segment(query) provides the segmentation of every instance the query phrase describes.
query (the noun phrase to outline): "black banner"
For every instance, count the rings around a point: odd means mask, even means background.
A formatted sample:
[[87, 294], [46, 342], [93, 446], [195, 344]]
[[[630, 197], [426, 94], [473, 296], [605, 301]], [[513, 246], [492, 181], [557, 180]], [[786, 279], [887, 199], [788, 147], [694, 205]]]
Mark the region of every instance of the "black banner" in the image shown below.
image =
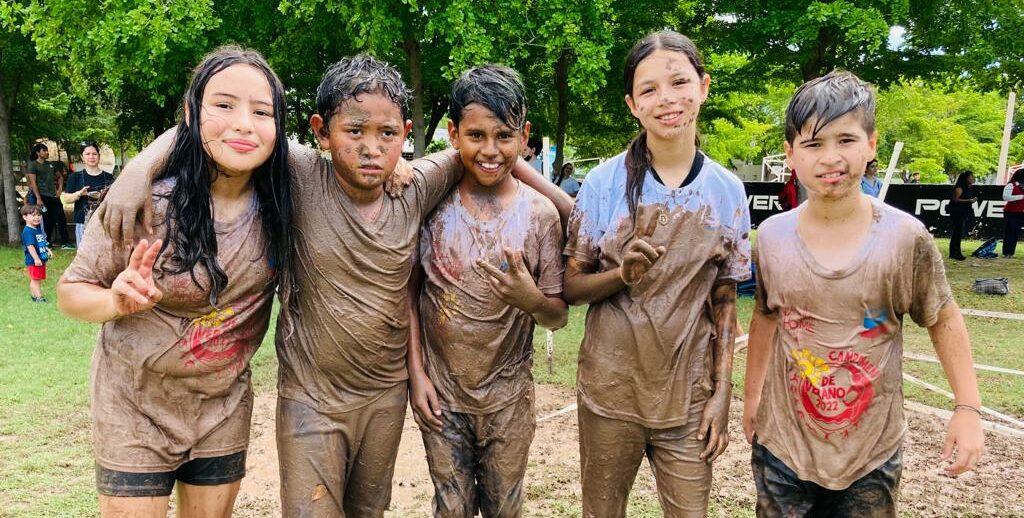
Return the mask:
[[[949, 200], [953, 191], [953, 185], [894, 184], [889, 186], [885, 202], [915, 216], [936, 236], [949, 236], [951, 221], [948, 211]], [[978, 199], [972, 206], [975, 217], [971, 237], [982, 239], [1003, 236], [1003, 207], [1005, 203], [1002, 199], [1003, 186], [995, 185], [975, 185], [972, 190]], [[772, 215], [783, 212], [777, 198], [784, 184], [773, 182], [745, 182], [748, 206], [750, 210], [752, 223], [755, 227]]]

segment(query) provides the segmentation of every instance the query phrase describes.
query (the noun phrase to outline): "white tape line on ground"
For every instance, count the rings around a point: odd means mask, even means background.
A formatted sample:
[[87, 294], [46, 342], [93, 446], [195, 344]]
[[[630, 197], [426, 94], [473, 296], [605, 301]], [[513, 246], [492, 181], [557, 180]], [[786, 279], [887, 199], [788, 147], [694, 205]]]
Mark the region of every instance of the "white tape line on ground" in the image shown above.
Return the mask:
[[734, 354], [741, 351], [747, 347], [749, 338], [749, 334], [745, 334], [737, 338], [735, 341], [736, 346], [734, 350]]
[[[975, 369], [1021, 376], [1024, 376], [1024, 371], [980, 364], [974, 364]], [[923, 354], [908, 352], [904, 352], [903, 357], [914, 360], [935, 363], [941, 363], [939, 359], [935, 357]]]
[[[906, 400], [904, 403], [906, 408], [909, 410], [934, 416], [948, 421], [951, 417], [953, 412], [949, 410], [934, 407], [922, 404], [914, 401]], [[982, 420], [981, 423], [982, 428], [993, 432], [1016, 437], [1024, 437], [1024, 431], [1009, 427], [992, 421]]]
[[1024, 321], [1024, 314], [980, 310], [965, 308], [961, 308], [962, 314], [971, 316], [988, 317]]
[[[903, 378], [927, 389], [943, 395], [952, 400], [956, 400], [953, 394], [941, 388], [919, 379], [907, 373], [903, 373]], [[1011, 423], [1019, 429], [1024, 430], [1024, 422], [1007, 415], [999, 412], [987, 407], [982, 406], [980, 409], [982, 412], [1001, 419]]]
[[569, 413], [577, 409], [577, 403], [572, 403], [564, 408], [546, 416], [537, 419], [537, 424], [551, 419], [558, 416]]

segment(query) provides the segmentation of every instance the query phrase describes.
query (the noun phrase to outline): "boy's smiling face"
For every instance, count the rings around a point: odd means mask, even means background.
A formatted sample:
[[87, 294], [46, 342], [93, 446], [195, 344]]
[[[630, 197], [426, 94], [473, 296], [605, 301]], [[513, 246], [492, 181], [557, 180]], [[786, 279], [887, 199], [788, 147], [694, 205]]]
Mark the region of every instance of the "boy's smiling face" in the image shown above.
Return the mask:
[[22, 216], [25, 223], [29, 226], [38, 228], [42, 220], [42, 216], [40, 212], [36, 211]]
[[812, 131], [817, 119], [809, 119], [791, 143], [785, 141], [784, 146], [790, 168], [796, 172], [799, 181], [812, 193], [824, 198], [842, 198], [854, 191], [859, 192], [861, 179], [868, 163], [876, 157], [877, 131], [869, 136], [864, 128], [861, 113], [854, 111], [836, 119], [819, 130], [817, 134], [812, 136]]
[[461, 160], [467, 174], [464, 179], [471, 179], [483, 187], [494, 187], [508, 178], [528, 139], [530, 123], [526, 122], [523, 129], [518, 131], [510, 127], [489, 109], [478, 103], [471, 103], [462, 110], [462, 116], [458, 126], [449, 120], [449, 136], [454, 148], [459, 151]]
[[311, 117], [311, 125], [321, 147], [330, 152], [336, 175], [343, 188], [351, 195], [358, 193], [373, 196], [383, 194], [383, 184], [393, 172], [401, 156], [402, 147], [411, 125], [411, 121], [403, 121], [401, 110], [390, 98], [379, 93], [362, 93], [342, 103], [330, 119], [329, 128], [325, 127], [323, 118], [317, 114]]

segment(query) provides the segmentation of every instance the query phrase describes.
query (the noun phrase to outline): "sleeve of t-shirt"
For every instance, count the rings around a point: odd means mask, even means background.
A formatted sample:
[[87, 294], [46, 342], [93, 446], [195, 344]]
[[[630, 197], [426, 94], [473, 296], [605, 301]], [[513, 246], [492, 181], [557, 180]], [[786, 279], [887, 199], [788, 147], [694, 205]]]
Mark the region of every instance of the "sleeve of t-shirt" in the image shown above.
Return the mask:
[[34, 231], [26, 226], [23, 230], [21, 236], [23, 245], [26, 247], [33, 246], [33, 247], [37, 245]]
[[597, 264], [600, 252], [598, 245], [604, 233], [599, 223], [601, 212], [600, 194], [596, 178], [588, 178], [582, 185], [576, 197], [574, 206], [569, 217], [564, 255], [575, 259], [583, 265], [588, 267]]
[[416, 191], [417, 199], [422, 214], [427, 214], [442, 200], [456, 183], [461, 179], [463, 172], [458, 150], [448, 149], [412, 161], [411, 165], [414, 171], [413, 187]]
[[302, 188], [313, 184], [316, 180], [317, 165], [321, 159], [320, 152], [293, 139], [288, 142], [289, 155], [288, 153], [288, 164], [292, 185], [296, 188]]
[[922, 226], [915, 239], [914, 261], [909, 266], [913, 269], [911, 293], [905, 295], [905, 303], [910, 303], [907, 312], [914, 322], [923, 327], [930, 327], [936, 323], [940, 310], [953, 299], [949, 284], [946, 277], [943, 259], [932, 238]]
[[[106, 288], [110, 287], [117, 276], [126, 268], [131, 251], [114, 245], [113, 241], [100, 223], [100, 218], [91, 218], [87, 224], [83, 238], [71, 264], [65, 271], [62, 277], [62, 282], [83, 282]], [[135, 235], [144, 235], [142, 228], [137, 226]]]
[[552, 203], [548, 202], [542, 206], [546, 209], [537, 214], [537, 229], [542, 233], [539, 237], [539, 254], [538, 258], [539, 272], [537, 280], [537, 288], [546, 295], [557, 295], [563, 291], [563, 285], [564, 265], [562, 253], [564, 242], [563, 232], [557, 211]]
[[734, 207], [729, 207], [732, 220], [729, 224], [725, 238], [728, 242], [727, 251], [731, 250], [719, 271], [716, 281], [720, 282], [725, 281], [740, 282], [748, 280], [751, 276], [750, 271], [751, 258], [750, 231], [750, 215], [743, 192], [741, 191], [734, 201]]
[[767, 268], [763, 261], [759, 260], [759, 255], [756, 248], [752, 253], [752, 259], [756, 267], [755, 304], [755, 309], [760, 313], [764, 315], [775, 315], [776, 309], [770, 307], [768, 301], [768, 294], [769, 290]]

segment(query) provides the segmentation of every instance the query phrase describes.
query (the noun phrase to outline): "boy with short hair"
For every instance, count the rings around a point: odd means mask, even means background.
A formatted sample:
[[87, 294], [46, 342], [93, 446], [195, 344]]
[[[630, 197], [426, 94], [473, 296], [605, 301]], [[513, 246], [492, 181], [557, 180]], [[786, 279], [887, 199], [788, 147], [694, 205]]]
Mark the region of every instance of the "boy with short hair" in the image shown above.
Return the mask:
[[25, 223], [25, 227], [22, 232], [22, 239], [26, 269], [30, 280], [30, 291], [32, 303], [46, 303], [47, 299], [43, 295], [41, 289], [41, 282], [46, 279], [46, 262], [51, 254], [47, 237], [42, 228], [42, 215], [38, 205], [32, 204], [25, 204], [20, 208], [20, 213]]
[[876, 154], [877, 136], [874, 127], [875, 95], [869, 85], [848, 72], [834, 72], [800, 86], [787, 108], [785, 150], [791, 168], [808, 191], [808, 201], [791, 211], [771, 217], [759, 227], [756, 252], [759, 275], [756, 308], [751, 325], [744, 402], [743, 430], [753, 447], [752, 467], [758, 494], [757, 516], [895, 516], [906, 422], [903, 412], [901, 364], [903, 316], [907, 314], [918, 324], [927, 328], [957, 400], [942, 455], [947, 460], [957, 450], [955, 461], [945, 471], [952, 476], [974, 468], [982, 452], [981, 407], [965, 323], [946, 281], [942, 259], [927, 229], [913, 217], [860, 192], [861, 176]]
[[449, 135], [465, 172], [460, 182], [432, 213], [420, 232], [419, 265], [410, 284], [413, 319], [419, 323], [421, 334], [411, 337], [408, 360], [412, 406], [421, 430], [435, 492], [433, 507], [435, 517], [474, 517], [478, 509], [487, 517], [520, 517], [524, 498], [523, 479], [535, 427], [532, 367], [533, 333], [535, 322], [553, 330], [565, 326], [568, 306], [561, 298], [563, 232], [555, 204], [510, 175], [529, 136], [525, 89], [517, 73], [506, 66], [488, 65], [466, 71], [452, 85]]

